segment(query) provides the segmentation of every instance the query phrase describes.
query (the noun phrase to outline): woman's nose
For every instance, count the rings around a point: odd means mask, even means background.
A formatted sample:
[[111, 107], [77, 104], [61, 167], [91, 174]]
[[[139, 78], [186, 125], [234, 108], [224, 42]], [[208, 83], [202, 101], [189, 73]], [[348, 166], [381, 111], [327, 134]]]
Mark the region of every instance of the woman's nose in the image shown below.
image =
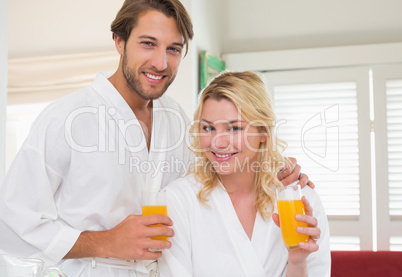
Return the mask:
[[215, 147], [217, 149], [224, 149], [228, 147], [230, 143], [230, 137], [229, 133], [225, 132], [220, 132], [222, 133], [217, 133], [213, 140], [213, 147]]

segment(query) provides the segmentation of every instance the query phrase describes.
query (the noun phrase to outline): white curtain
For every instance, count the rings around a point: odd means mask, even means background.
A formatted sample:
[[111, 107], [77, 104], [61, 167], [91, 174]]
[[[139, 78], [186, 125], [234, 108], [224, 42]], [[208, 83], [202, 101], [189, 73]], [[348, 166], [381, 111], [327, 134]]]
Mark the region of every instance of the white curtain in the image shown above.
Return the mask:
[[36, 102], [52, 101], [89, 84], [92, 82], [97, 72], [109, 72], [113, 73], [117, 68], [119, 60], [119, 54], [115, 51], [75, 54], [25, 58], [9, 60], [8, 67], [8, 104], [13, 105], [24, 104]]

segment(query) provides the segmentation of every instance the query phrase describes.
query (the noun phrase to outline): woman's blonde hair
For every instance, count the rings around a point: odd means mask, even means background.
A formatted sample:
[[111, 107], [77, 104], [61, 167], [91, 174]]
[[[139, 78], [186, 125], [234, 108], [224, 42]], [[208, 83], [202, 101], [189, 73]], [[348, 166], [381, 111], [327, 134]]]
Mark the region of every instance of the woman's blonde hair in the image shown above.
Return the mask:
[[267, 138], [265, 142], [261, 142], [258, 151], [258, 167], [253, 166], [254, 170], [257, 168], [255, 181], [256, 199], [256, 208], [265, 219], [271, 216], [273, 210], [275, 195], [273, 184], [283, 186], [277, 178], [277, 174], [284, 165], [285, 161], [281, 153], [287, 145], [276, 138], [275, 131], [276, 118], [273, 110], [271, 100], [267, 92], [264, 82], [256, 73], [250, 72], [224, 72], [212, 80], [210, 84], [205, 88], [201, 95], [199, 105], [194, 116], [194, 123], [190, 130], [192, 141], [190, 149], [196, 154], [197, 160], [192, 169], [192, 173], [194, 174], [197, 181], [203, 184], [202, 189], [198, 192], [198, 197], [200, 201], [207, 205], [207, 198], [212, 191], [219, 183], [219, 176], [214, 169], [213, 165], [207, 158], [200, 144], [200, 121], [205, 102], [208, 99], [219, 100], [226, 99], [232, 102], [236, 107], [240, 115], [251, 125], [257, 127], [260, 133], [265, 134]]

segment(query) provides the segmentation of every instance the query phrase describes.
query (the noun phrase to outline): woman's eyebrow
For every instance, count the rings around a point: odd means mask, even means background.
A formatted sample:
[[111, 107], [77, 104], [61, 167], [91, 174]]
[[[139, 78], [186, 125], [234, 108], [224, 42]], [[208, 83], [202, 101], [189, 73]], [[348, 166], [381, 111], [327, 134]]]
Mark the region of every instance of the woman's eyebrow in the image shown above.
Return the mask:
[[[232, 124], [237, 123], [243, 123], [247, 121], [241, 120], [229, 120], [231, 121], [225, 120], [219, 120], [218, 123]], [[201, 119], [201, 121], [209, 124], [217, 124], [212, 122], [211, 122], [205, 119]]]

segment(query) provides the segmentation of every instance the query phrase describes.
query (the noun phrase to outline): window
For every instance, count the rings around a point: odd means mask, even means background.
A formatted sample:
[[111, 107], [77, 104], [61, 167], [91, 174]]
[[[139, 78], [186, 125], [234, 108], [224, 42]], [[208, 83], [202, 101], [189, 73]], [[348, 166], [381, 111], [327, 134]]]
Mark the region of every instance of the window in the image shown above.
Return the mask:
[[376, 178], [377, 204], [377, 209], [378, 249], [402, 250], [402, 146], [402, 65], [373, 66], [374, 109], [375, 115], [374, 125], [375, 132]]
[[[331, 250], [402, 250], [402, 183], [402, 151], [401, 96], [402, 70], [402, 43], [345, 46], [310, 49], [301, 49], [229, 54], [223, 55], [227, 68], [234, 71], [250, 70], [263, 73], [266, 78], [277, 108], [276, 112], [282, 119], [278, 131], [291, 144], [297, 143], [291, 140], [299, 136], [299, 145], [295, 148], [289, 145], [288, 154], [293, 151], [303, 169], [317, 185], [317, 190], [323, 198], [328, 215], [331, 231]], [[336, 152], [336, 143], [330, 138], [336, 138], [335, 133], [339, 134], [338, 169], [332, 170], [331, 156]], [[297, 94], [296, 101], [288, 101], [280, 99], [288, 94]], [[288, 120], [300, 120], [292, 129]], [[331, 180], [336, 180], [336, 187], [331, 186]], [[302, 145], [300, 137], [307, 142]], [[287, 115], [281, 113], [288, 108]], [[299, 118], [293, 113], [300, 113]]]
[[[340, 250], [397, 249], [401, 248], [402, 218], [402, 66], [384, 66], [380, 67], [361, 67], [270, 72], [264, 74], [270, 90], [278, 120], [278, 136], [288, 142], [286, 154], [297, 158], [303, 169], [316, 184], [330, 222], [331, 234], [331, 249]], [[383, 106], [379, 111], [378, 104]], [[373, 119], [370, 114], [376, 114]]]

